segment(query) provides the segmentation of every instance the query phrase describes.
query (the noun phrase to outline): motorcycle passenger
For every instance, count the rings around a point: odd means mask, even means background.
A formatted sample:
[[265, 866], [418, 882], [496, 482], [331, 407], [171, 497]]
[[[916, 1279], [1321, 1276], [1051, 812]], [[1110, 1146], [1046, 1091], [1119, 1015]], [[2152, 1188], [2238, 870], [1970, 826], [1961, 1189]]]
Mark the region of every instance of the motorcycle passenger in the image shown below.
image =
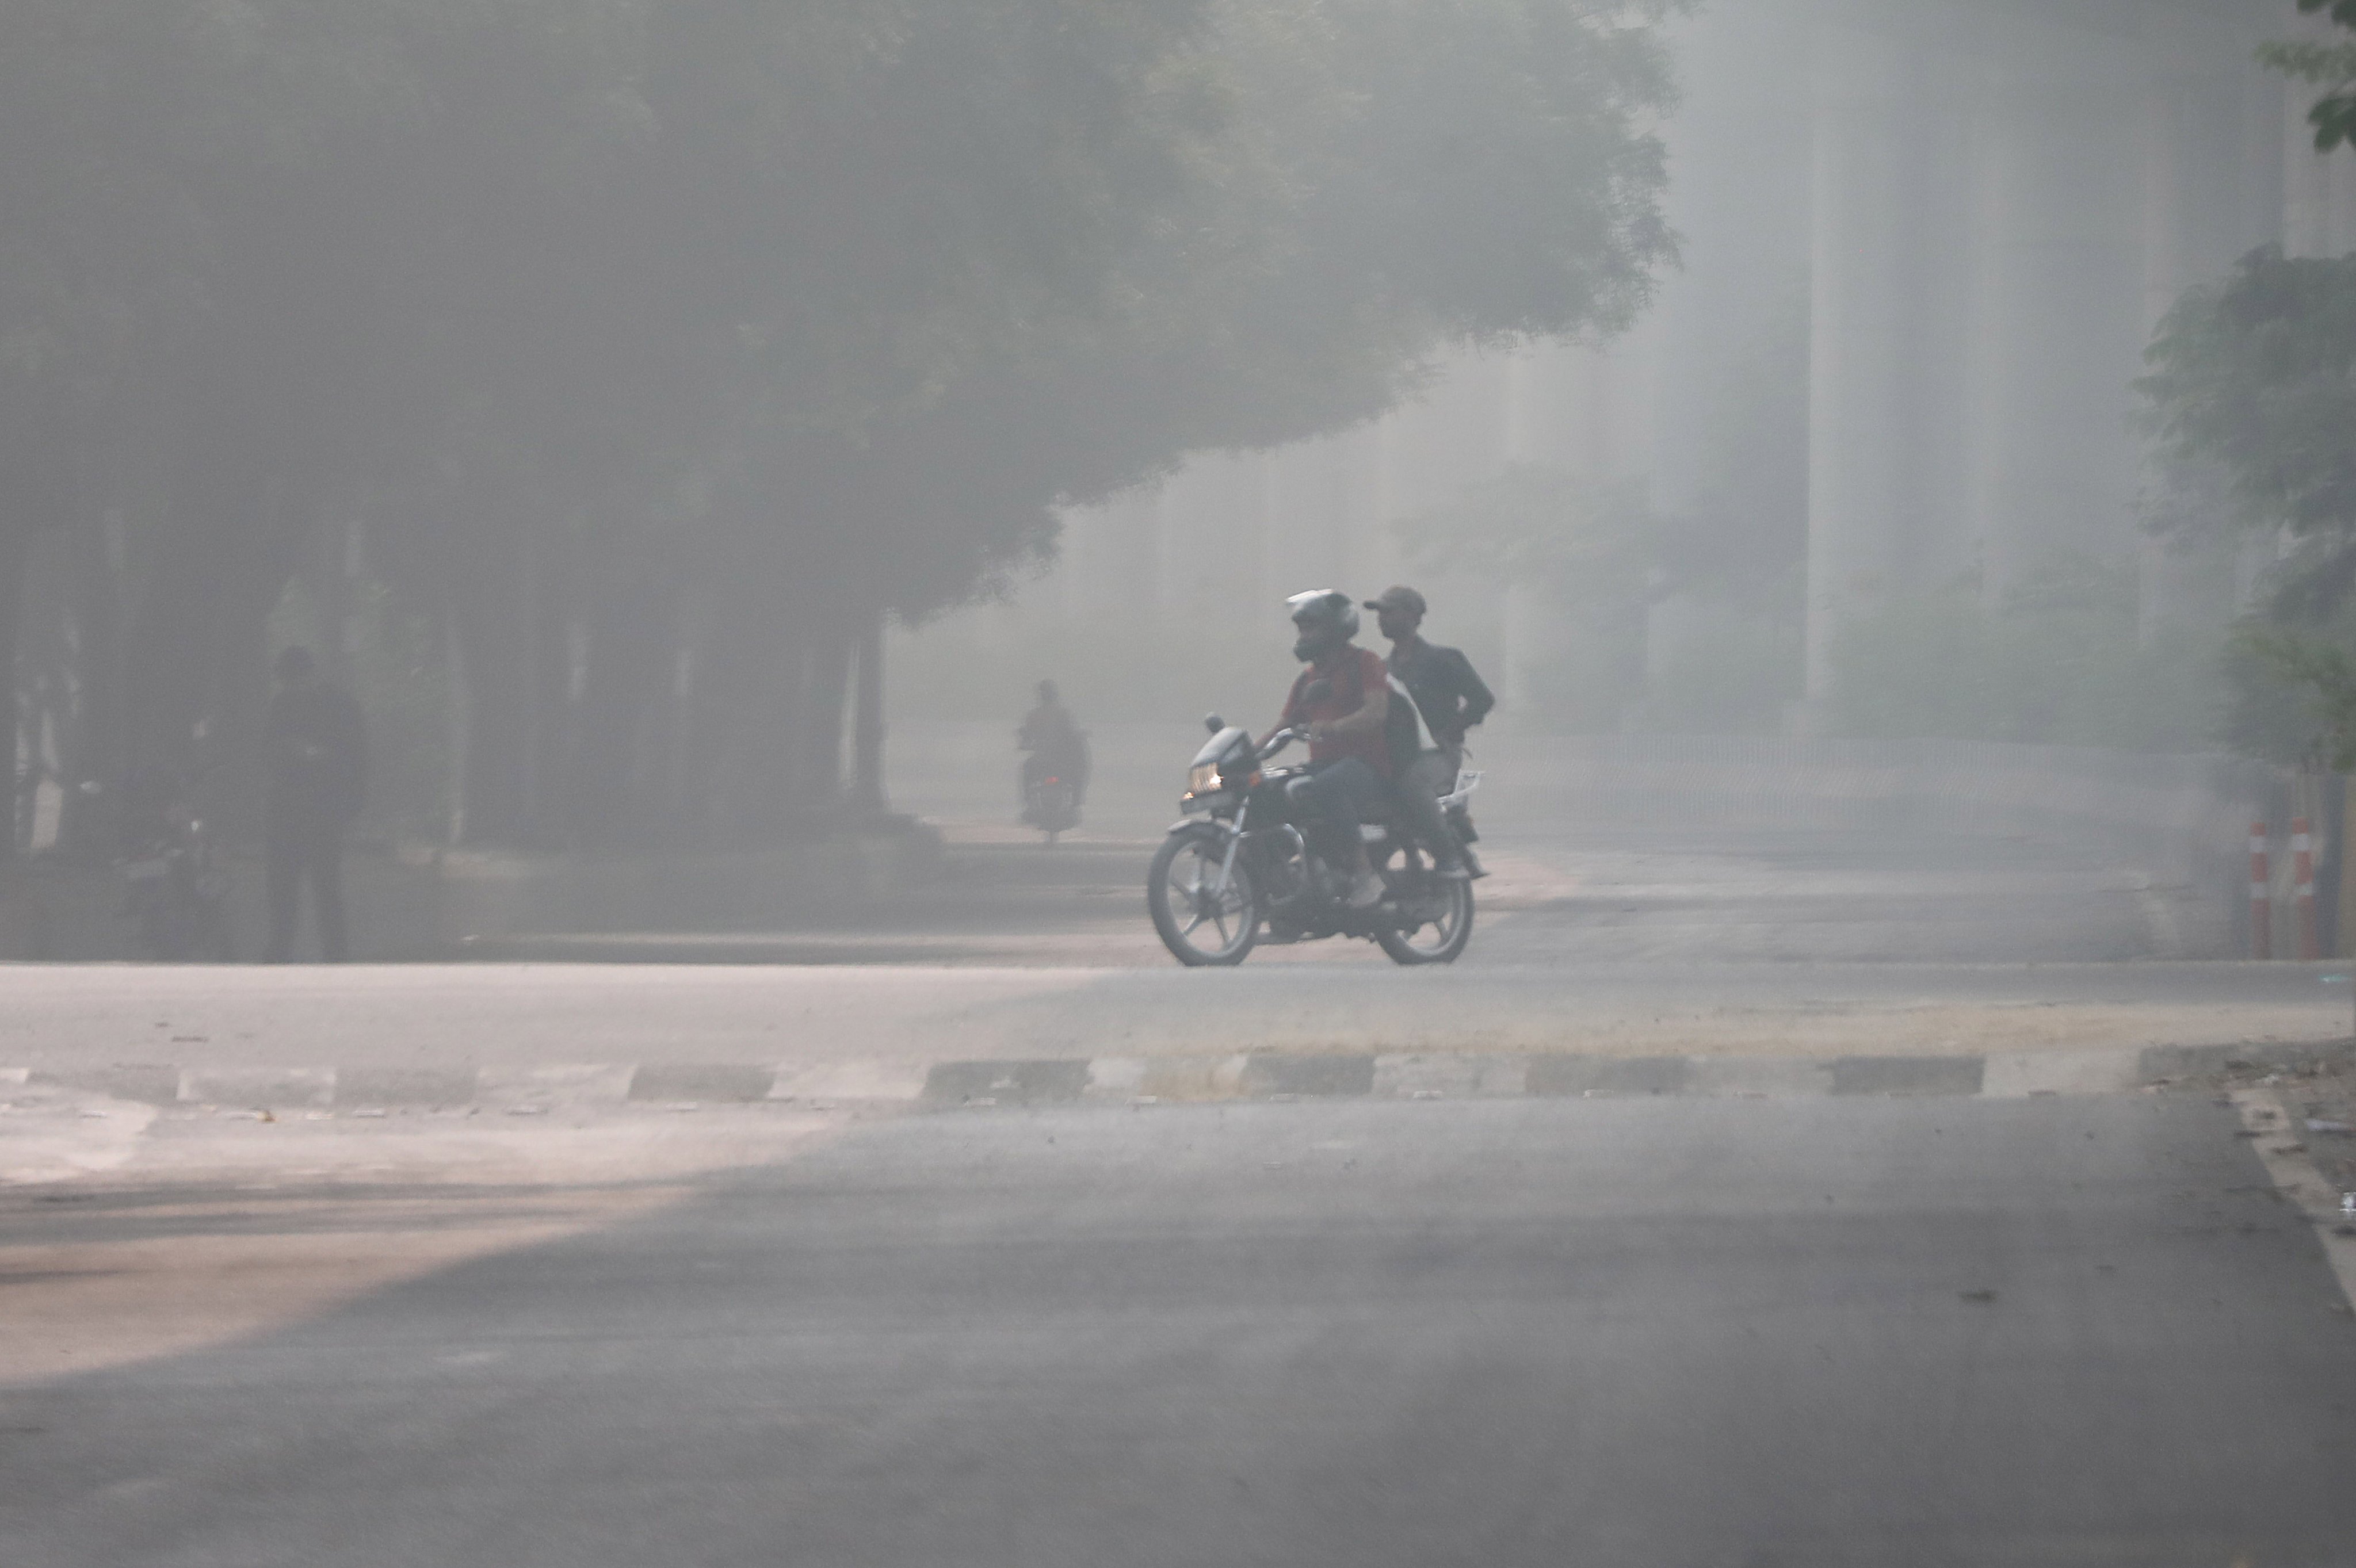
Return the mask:
[[1382, 814], [1390, 802], [1390, 759], [1386, 730], [1390, 694], [1386, 667], [1380, 656], [1353, 643], [1360, 624], [1356, 606], [1344, 593], [1324, 589], [1294, 595], [1288, 603], [1298, 635], [1293, 654], [1308, 667], [1297, 677], [1276, 729], [1304, 729], [1311, 743], [1307, 773], [1287, 785], [1305, 835], [1321, 858], [1348, 880], [1343, 901], [1355, 910], [1379, 903], [1386, 887], [1372, 867], [1358, 830], [1361, 820]]
[[1036, 686], [1037, 705], [1023, 720], [1018, 732], [1018, 747], [1026, 753], [1021, 769], [1020, 788], [1025, 822], [1030, 821], [1032, 792], [1048, 777], [1064, 779], [1072, 785], [1074, 808], [1077, 809], [1084, 796], [1088, 768], [1086, 741], [1071, 713], [1061, 704], [1056, 682], [1044, 678]]
[[1400, 805], [1415, 833], [1432, 848], [1442, 875], [1456, 877], [1483, 875], [1467, 847], [1460, 844], [1436, 801], [1453, 788], [1462, 766], [1465, 731], [1482, 722], [1495, 705], [1495, 699], [1460, 649], [1430, 645], [1419, 633], [1429, 608], [1423, 595], [1411, 587], [1398, 584], [1365, 606], [1376, 612], [1379, 630], [1393, 645], [1387, 668], [1410, 694], [1436, 743], [1398, 771]]

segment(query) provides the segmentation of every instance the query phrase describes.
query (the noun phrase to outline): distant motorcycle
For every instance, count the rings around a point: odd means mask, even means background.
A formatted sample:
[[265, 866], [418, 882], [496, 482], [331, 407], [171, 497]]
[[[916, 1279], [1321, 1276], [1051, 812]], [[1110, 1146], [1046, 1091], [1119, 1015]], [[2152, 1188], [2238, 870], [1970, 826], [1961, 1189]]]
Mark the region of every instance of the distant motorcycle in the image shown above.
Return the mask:
[[1023, 823], [1042, 830], [1049, 846], [1055, 844], [1060, 835], [1080, 825], [1080, 805], [1090, 764], [1086, 737], [1081, 731], [1068, 731], [1051, 743], [1035, 742], [1026, 733], [1020, 742], [1028, 753], [1022, 763], [1020, 783]]
[[[1351, 909], [1342, 901], [1348, 878], [1312, 852], [1288, 785], [1306, 771], [1267, 766], [1300, 735], [1293, 730], [1280, 731], [1260, 749], [1247, 732], [1213, 714], [1205, 722], [1213, 736], [1193, 760], [1181, 822], [1173, 826], [1148, 869], [1148, 912], [1165, 947], [1189, 967], [1239, 965], [1258, 944], [1284, 944], [1340, 935], [1371, 940], [1398, 965], [1451, 964], [1466, 949], [1473, 924], [1474, 902], [1471, 882], [1441, 877], [1427, 852], [1397, 822], [1365, 824], [1359, 828], [1370, 859], [1387, 887], [1383, 900], [1369, 909]], [[1467, 772], [1441, 805], [1459, 823], [1480, 774]]]
[[1042, 830], [1049, 846], [1055, 844], [1060, 835], [1078, 826], [1080, 819], [1076, 783], [1060, 771], [1037, 773], [1025, 778], [1024, 822]]
[[164, 962], [230, 962], [235, 955], [228, 906], [228, 877], [209, 825], [188, 806], [175, 804], [148, 839], [119, 864], [125, 887], [124, 912], [134, 921], [141, 948], [148, 957]]

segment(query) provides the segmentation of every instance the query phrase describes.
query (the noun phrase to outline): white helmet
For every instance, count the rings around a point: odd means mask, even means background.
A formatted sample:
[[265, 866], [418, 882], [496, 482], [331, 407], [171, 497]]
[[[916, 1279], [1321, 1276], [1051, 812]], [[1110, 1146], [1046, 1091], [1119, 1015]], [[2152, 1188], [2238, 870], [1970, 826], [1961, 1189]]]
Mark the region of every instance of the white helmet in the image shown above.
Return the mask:
[[1361, 625], [1357, 604], [1349, 595], [1332, 589], [1299, 592], [1287, 600], [1290, 616], [1301, 635], [1294, 652], [1304, 660], [1310, 660], [1356, 636]]

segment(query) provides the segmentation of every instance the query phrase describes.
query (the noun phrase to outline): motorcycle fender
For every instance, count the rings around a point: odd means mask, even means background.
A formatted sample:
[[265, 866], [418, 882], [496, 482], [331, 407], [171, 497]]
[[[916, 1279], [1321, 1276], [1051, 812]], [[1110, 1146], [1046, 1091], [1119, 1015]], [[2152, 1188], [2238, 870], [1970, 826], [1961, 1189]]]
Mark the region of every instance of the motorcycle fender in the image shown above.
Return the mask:
[[1173, 824], [1166, 830], [1165, 837], [1173, 836], [1184, 832], [1211, 835], [1224, 841], [1234, 837], [1233, 830], [1216, 822], [1201, 818], [1186, 818]]

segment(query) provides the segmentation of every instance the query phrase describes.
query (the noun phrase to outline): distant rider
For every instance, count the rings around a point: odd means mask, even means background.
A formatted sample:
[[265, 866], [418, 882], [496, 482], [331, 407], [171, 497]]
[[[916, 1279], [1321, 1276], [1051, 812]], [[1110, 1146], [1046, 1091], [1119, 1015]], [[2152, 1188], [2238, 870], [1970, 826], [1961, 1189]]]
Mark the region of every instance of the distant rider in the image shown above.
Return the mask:
[[1409, 693], [1436, 744], [1398, 773], [1401, 806], [1417, 834], [1431, 846], [1443, 874], [1483, 875], [1469, 848], [1459, 844], [1436, 800], [1453, 789], [1462, 766], [1465, 731], [1482, 723], [1495, 705], [1495, 699], [1460, 649], [1428, 644], [1419, 633], [1429, 609], [1424, 596], [1411, 587], [1398, 584], [1365, 606], [1376, 612], [1379, 630], [1393, 645], [1387, 669]]
[[1021, 793], [1025, 822], [1030, 818], [1032, 792], [1044, 778], [1060, 778], [1071, 785], [1075, 810], [1082, 803], [1089, 767], [1086, 740], [1067, 709], [1061, 704], [1056, 682], [1044, 678], [1036, 686], [1037, 705], [1023, 720], [1018, 732], [1018, 747], [1026, 753], [1021, 771]]
[[1276, 729], [1304, 729], [1311, 744], [1309, 769], [1289, 786], [1312, 846], [1325, 861], [1347, 878], [1344, 903], [1362, 910], [1380, 902], [1386, 887], [1372, 867], [1359, 832], [1360, 821], [1382, 816], [1390, 799], [1391, 763], [1385, 727], [1391, 699], [1387, 669], [1380, 656], [1354, 644], [1360, 624], [1357, 608], [1345, 593], [1322, 589], [1298, 594], [1288, 601], [1298, 634], [1293, 654], [1309, 667], [1296, 678]]

